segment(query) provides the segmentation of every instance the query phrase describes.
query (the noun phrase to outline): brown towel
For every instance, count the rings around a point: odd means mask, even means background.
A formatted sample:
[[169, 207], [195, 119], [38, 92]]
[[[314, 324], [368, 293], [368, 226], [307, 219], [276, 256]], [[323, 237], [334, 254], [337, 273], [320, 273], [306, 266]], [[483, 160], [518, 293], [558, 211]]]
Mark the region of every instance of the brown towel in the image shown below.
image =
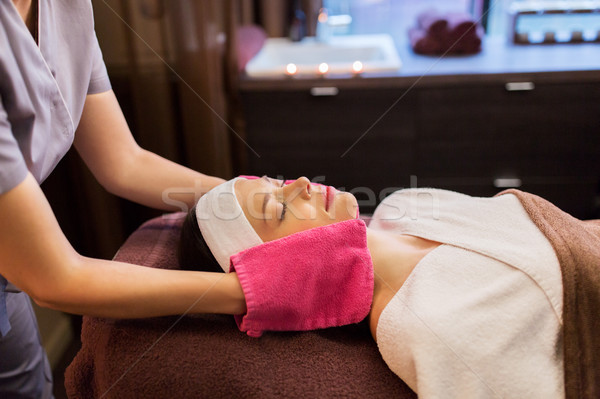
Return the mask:
[[[298, 333], [266, 333], [259, 339], [250, 338], [238, 331], [233, 317], [222, 315], [202, 315], [185, 317], [168, 317], [139, 320], [115, 320], [84, 317], [82, 332], [82, 348], [66, 371], [65, 380], [66, 390], [70, 398], [172, 398], [176, 397], [245, 398], [302, 398], [306, 397], [383, 398], [413, 399], [417, 397], [384, 363], [365, 323], [338, 328]], [[178, 268], [174, 249], [178, 240], [181, 218], [157, 218], [146, 223], [133, 233], [117, 254], [117, 260], [155, 267]]]
[[419, 14], [417, 17], [417, 25], [424, 33], [433, 37], [441, 37], [447, 32], [448, 28], [448, 22], [441, 13], [436, 10], [432, 8]]
[[574, 218], [540, 197], [517, 190], [508, 190], [499, 194], [510, 193], [515, 194], [520, 200], [533, 221], [549, 240], [557, 255], [561, 266], [564, 296], [563, 314], [564, 330], [564, 358], [566, 399], [596, 399], [600, 397], [600, 220], [592, 221], [582, 221]]
[[441, 54], [445, 51], [444, 48], [444, 43], [432, 35], [428, 35], [426, 31], [418, 28], [411, 28], [409, 31], [409, 38], [411, 46], [416, 53], [421, 54], [431, 55], [436, 54]]
[[416, 27], [409, 29], [409, 38], [411, 46], [416, 53], [428, 55], [473, 54], [481, 51], [481, 46], [483, 34], [483, 30], [468, 13], [447, 13], [443, 14], [434, 9], [430, 9], [418, 15]]

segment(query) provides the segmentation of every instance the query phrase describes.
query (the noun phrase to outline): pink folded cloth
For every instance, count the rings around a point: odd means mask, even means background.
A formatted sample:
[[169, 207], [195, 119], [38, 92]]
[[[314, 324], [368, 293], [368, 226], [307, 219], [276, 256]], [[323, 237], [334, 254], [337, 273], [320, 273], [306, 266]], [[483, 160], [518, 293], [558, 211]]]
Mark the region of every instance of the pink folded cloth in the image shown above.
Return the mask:
[[238, 72], [243, 71], [248, 62], [261, 50], [267, 38], [265, 31], [261, 27], [254, 25], [243, 25], [245, 26], [238, 27], [236, 36], [237, 42], [236, 50], [237, 54]]
[[353, 219], [304, 231], [245, 250], [231, 257], [230, 271], [237, 273], [245, 296], [247, 308], [246, 314], [234, 316], [239, 329], [252, 337], [260, 337], [264, 331], [304, 331], [358, 323], [369, 314], [373, 293], [373, 267], [371, 257], [367, 247], [366, 226], [361, 219]]

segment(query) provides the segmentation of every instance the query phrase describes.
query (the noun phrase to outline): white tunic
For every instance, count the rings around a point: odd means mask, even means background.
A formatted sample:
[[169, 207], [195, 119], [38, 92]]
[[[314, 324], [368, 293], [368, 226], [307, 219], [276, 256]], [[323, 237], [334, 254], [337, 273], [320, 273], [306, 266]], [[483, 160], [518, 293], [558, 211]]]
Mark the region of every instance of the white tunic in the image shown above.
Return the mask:
[[375, 212], [369, 228], [391, 230], [444, 243], [423, 258], [381, 314], [377, 328], [377, 338], [379, 349], [388, 366], [422, 398], [564, 398], [562, 339], [562, 287], [560, 267], [554, 251], [545, 237], [532, 222], [516, 197], [508, 195], [491, 198], [475, 198], [449, 191], [430, 189], [412, 189], [397, 192], [385, 199]]

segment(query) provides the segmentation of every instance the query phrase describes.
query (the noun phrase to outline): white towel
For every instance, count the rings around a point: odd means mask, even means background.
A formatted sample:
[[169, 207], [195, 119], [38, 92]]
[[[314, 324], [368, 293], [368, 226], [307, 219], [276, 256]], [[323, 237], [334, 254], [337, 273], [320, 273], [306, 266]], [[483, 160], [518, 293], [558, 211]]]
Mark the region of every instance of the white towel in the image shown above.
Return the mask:
[[425, 256], [381, 314], [377, 329], [378, 346], [384, 359], [391, 369], [423, 398], [486, 398], [490, 397], [523, 398], [560, 398], [564, 396], [561, 325], [562, 303], [562, 288], [559, 264], [552, 247], [531, 221], [517, 199], [511, 195], [489, 198], [476, 198], [442, 190], [421, 189], [400, 191], [387, 198], [375, 212], [370, 228], [391, 230], [445, 243]]
[[196, 218], [200, 232], [211, 252], [225, 273], [230, 273], [230, 256], [263, 243], [262, 239], [258, 235], [245, 215], [235, 193], [235, 184], [243, 177], [237, 177], [215, 187], [200, 198], [196, 206]]

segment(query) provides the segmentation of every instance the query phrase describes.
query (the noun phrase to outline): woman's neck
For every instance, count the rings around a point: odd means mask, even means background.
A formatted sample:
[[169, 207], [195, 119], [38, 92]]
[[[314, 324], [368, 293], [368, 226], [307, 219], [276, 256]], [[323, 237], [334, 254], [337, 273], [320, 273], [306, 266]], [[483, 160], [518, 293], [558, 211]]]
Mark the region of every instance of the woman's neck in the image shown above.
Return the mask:
[[377, 323], [382, 310], [398, 291], [423, 257], [437, 247], [440, 243], [414, 236], [405, 235], [390, 231], [367, 229], [367, 243], [374, 266], [374, 284], [373, 301], [370, 316], [370, 323], [371, 331], [374, 337]]
[[398, 291], [418, 261], [418, 258], [422, 257], [421, 247], [423, 246], [420, 238], [399, 234], [392, 232], [369, 229], [367, 231], [367, 243], [373, 262], [375, 274], [375, 294], [379, 291], [388, 291], [393, 295]]

